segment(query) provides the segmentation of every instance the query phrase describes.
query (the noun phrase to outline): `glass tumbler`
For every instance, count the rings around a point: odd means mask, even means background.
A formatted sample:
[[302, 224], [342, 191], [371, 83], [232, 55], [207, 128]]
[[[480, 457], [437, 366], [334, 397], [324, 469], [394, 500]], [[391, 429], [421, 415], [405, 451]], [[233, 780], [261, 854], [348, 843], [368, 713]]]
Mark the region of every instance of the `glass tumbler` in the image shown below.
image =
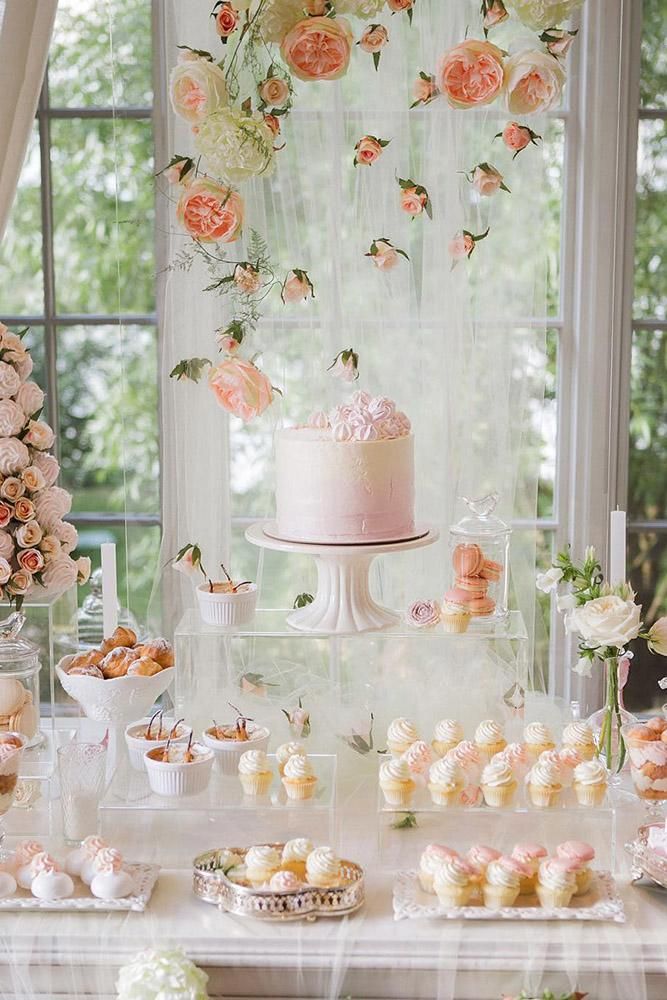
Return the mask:
[[97, 833], [99, 805], [105, 788], [107, 756], [106, 744], [73, 742], [57, 749], [64, 840], [70, 846], [79, 845], [86, 836]]

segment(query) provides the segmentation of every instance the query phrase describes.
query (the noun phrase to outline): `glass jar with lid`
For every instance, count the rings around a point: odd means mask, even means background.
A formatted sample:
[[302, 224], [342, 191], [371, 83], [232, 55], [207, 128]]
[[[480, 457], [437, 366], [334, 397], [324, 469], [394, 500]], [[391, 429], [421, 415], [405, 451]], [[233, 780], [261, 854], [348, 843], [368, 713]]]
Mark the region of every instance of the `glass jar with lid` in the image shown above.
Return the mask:
[[40, 744], [43, 738], [40, 731], [40, 703], [39, 674], [41, 667], [39, 656], [39, 647], [19, 634], [25, 622], [25, 616], [17, 611], [0, 623], [0, 732], [17, 732], [26, 737], [26, 747], [34, 747]]
[[461, 498], [468, 508], [466, 515], [450, 529], [449, 543], [451, 566], [451, 587], [446, 596], [448, 602], [464, 607], [475, 619], [501, 621], [507, 617], [508, 611], [510, 527], [495, 514], [499, 494], [493, 493], [482, 498], [476, 499]]

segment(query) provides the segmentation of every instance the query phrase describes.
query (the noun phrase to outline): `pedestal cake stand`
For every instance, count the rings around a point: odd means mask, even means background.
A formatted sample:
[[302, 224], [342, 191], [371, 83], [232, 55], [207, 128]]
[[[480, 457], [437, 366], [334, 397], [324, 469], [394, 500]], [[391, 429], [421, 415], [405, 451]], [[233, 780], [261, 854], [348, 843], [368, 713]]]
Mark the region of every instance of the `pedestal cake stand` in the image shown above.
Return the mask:
[[437, 528], [425, 526], [415, 531], [415, 537], [404, 541], [364, 544], [330, 545], [289, 541], [274, 536], [275, 523], [270, 521], [253, 523], [246, 531], [246, 539], [256, 546], [278, 551], [312, 555], [316, 563], [318, 575], [317, 593], [312, 603], [289, 614], [286, 620], [290, 626], [300, 631], [345, 634], [384, 629], [397, 624], [400, 616], [378, 604], [370, 595], [369, 574], [371, 564], [377, 555], [408, 551], [433, 544], [440, 537]]

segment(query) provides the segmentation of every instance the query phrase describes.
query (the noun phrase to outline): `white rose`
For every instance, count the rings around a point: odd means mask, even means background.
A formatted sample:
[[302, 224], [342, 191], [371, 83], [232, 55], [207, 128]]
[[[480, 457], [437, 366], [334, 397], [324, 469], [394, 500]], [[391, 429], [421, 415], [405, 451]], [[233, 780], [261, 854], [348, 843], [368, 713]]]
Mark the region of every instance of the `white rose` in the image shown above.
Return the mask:
[[583, 4], [584, 0], [504, 0], [506, 7], [514, 11], [522, 22], [532, 29], [538, 31], [554, 27], [565, 21]]
[[13, 366], [0, 360], [0, 399], [9, 398], [14, 396], [18, 391], [21, 381], [18, 373]]
[[562, 613], [569, 611], [577, 607], [577, 601], [575, 595], [570, 593], [571, 594], [565, 594], [557, 597], [556, 602], [558, 611]]
[[563, 67], [554, 57], [547, 53], [535, 50], [527, 50], [510, 57], [505, 64], [505, 92], [508, 111], [514, 114], [522, 115], [549, 110], [559, 102], [566, 76]]
[[34, 382], [27, 381], [21, 384], [16, 395], [16, 402], [27, 416], [31, 416], [43, 408], [44, 402], [44, 393], [40, 387]]
[[60, 467], [56, 458], [49, 454], [39, 453], [33, 456], [33, 464], [43, 475], [47, 486], [53, 486], [59, 475]]
[[15, 548], [14, 542], [12, 536], [6, 531], [0, 529], [0, 557], [10, 560], [12, 556], [14, 554]]
[[30, 464], [30, 455], [28, 449], [24, 443], [16, 438], [12, 437], [0, 437], [0, 473], [4, 476], [11, 476], [20, 472]]
[[198, 1000], [207, 1000], [208, 995], [207, 990], [208, 975], [192, 963], [180, 949], [162, 949], [143, 951], [135, 956], [130, 963], [120, 968], [116, 985], [118, 1000]]
[[47, 450], [53, 445], [55, 437], [54, 433], [51, 427], [43, 421], [29, 421], [28, 430], [24, 437], [24, 441], [29, 445], [38, 450], [43, 451]]
[[24, 358], [16, 361], [15, 366], [21, 381], [22, 382], [26, 381], [32, 373], [34, 367], [32, 357], [27, 353]]
[[556, 588], [563, 576], [563, 571], [557, 567], [553, 567], [544, 573], [538, 575], [536, 581], [536, 588], [545, 593], [549, 593]]
[[609, 646], [619, 648], [623, 647], [638, 636], [641, 628], [641, 607], [632, 601], [625, 601], [617, 596], [611, 595], [594, 599], [569, 612], [565, 620], [565, 625], [568, 632], [578, 634], [588, 647], [593, 648]]
[[337, 0], [336, 5], [336, 12], [338, 15], [349, 14], [364, 20], [377, 17], [381, 12], [385, 4], [385, 0]]
[[176, 114], [191, 124], [198, 124], [214, 111], [227, 105], [227, 88], [224, 74], [216, 64], [205, 58], [195, 58], [179, 64], [172, 70], [170, 78], [170, 94], [172, 106]]
[[11, 574], [11, 568], [10, 564], [6, 558], [0, 556], [0, 586], [6, 584], [10, 578]]
[[44, 530], [50, 533], [54, 532], [57, 525], [70, 510], [72, 498], [68, 492], [58, 487], [51, 487], [42, 491], [35, 496], [34, 502], [37, 519]]
[[63, 550], [68, 554], [72, 552], [76, 547], [78, 543], [78, 533], [74, 525], [68, 522], [61, 521], [53, 527], [53, 532], [60, 542]]
[[257, 175], [269, 173], [273, 165], [273, 133], [263, 120], [244, 115], [225, 109], [208, 116], [201, 124], [195, 137], [195, 148], [215, 173], [231, 184], [237, 184]]
[[21, 478], [25, 488], [32, 492], [36, 492], [45, 488], [47, 484], [44, 475], [35, 465], [26, 467], [21, 474]]
[[577, 663], [573, 666], [572, 671], [585, 678], [590, 678], [592, 674], [592, 660], [585, 657], [583, 657], [578, 659]]
[[259, 16], [260, 31], [264, 41], [280, 43], [291, 29], [303, 18], [304, 0], [265, 0]]
[[47, 563], [43, 573], [43, 583], [46, 588], [55, 592], [64, 591], [77, 582], [78, 571], [77, 564], [68, 555], [64, 554], [59, 557], [53, 559]]
[[0, 399], [0, 436], [5, 437], [10, 437], [18, 434], [22, 429], [26, 421], [26, 418], [23, 410], [17, 403], [10, 399]]

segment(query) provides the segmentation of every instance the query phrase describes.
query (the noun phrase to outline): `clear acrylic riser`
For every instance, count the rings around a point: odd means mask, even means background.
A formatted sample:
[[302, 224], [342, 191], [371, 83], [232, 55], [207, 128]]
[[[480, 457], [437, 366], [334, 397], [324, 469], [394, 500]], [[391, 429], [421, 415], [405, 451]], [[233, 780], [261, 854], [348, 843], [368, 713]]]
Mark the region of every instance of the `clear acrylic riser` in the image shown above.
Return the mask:
[[140, 849], [143, 861], [157, 861], [164, 866], [188, 867], [196, 855], [204, 851], [229, 844], [242, 845], [263, 842], [278, 842], [304, 835], [317, 843], [337, 846], [338, 836], [336, 825], [336, 757], [332, 755], [310, 755], [310, 761], [319, 780], [313, 798], [303, 801], [288, 800], [280, 780], [275, 756], [268, 755], [274, 778], [268, 794], [255, 797], [245, 796], [238, 777], [223, 775], [215, 764], [208, 789], [199, 795], [181, 798], [159, 796], [151, 791], [146, 774], [124, 768], [114, 778], [100, 808], [100, 828], [103, 836], [126, 853]]
[[402, 624], [379, 632], [333, 636], [293, 631], [285, 622], [285, 610], [259, 610], [250, 624], [240, 627], [217, 627], [204, 625], [195, 609], [188, 610], [175, 632], [176, 679], [173, 694], [177, 716], [186, 718], [197, 732], [210, 725], [212, 716], [219, 722], [229, 721], [229, 701], [257, 722], [272, 729], [272, 747], [291, 736], [282, 710], [294, 707], [300, 697], [311, 716], [314, 731], [308, 743], [320, 752], [333, 752], [340, 747], [339, 734], [366, 730], [372, 713], [380, 741], [390, 720], [399, 715], [415, 716], [425, 731], [440, 718], [454, 715], [469, 729], [481, 719], [497, 715], [507, 698], [519, 700], [529, 682], [527, 637], [521, 614], [512, 611], [505, 622], [486, 630], [447, 635], [442, 629], [416, 630]]
[[510, 852], [515, 844], [521, 842], [541, 843], [550, 852], [554, 852], [557, 845], [566, 840], [582, 840], [591, 844], [596, 850], [596, 866], [613, 872], [617, 866], [619, 841], [618, 820], [619, 812], [633, 805], [634, 797], [622, 789], [610, 788], [604, 803], [597, 807], [580, 806], [571, 790], [566, 790], [558, 804], [548, 808], [538, 808], [521, 796], [511, 808], [493, 808], [485, 805], [448, 807], [433, 805], [427, 790], [420, 789], [408, 806], [401, 808], [388, 806], [379, 791], [377, 816], [378, 830], [378, 855], [382, 868], [392, 870], [417, 866], [422, 849], [429, 843], [443, 844], [463, 853], [473, 844], [486, 844], [504, 852]]

